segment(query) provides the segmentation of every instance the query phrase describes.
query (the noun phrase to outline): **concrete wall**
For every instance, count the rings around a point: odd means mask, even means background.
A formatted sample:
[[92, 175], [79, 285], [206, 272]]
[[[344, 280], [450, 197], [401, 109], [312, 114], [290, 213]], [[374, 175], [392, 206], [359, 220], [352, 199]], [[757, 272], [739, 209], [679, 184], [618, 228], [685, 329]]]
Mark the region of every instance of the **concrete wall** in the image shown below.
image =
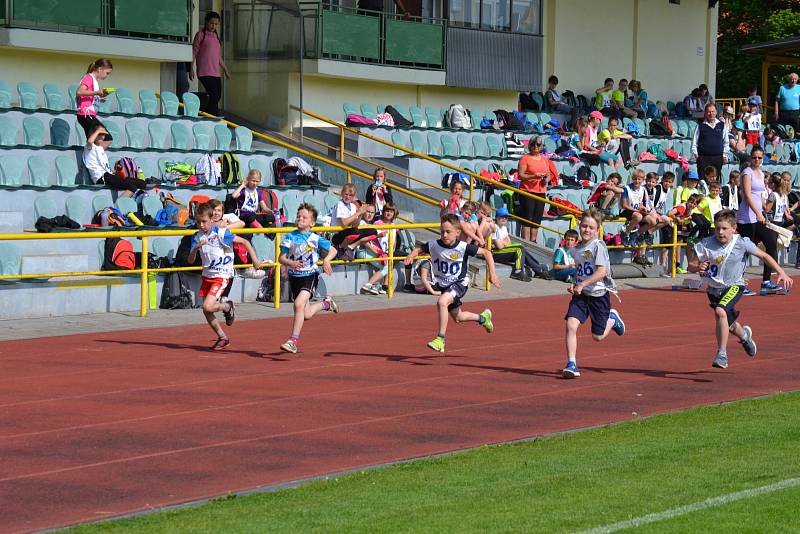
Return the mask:
[[678, 5], [662, 0], [608, 0], [600, 4], [590, 4], [581, 0], [547, 0], [544, 5], [545, 61], [544, 81], [552, 73], [559, 77], [561, 89], [572, 89], [576, 93], [592, 97], [596, 88], [601, 86], [606, 77], [641, 80], [651, 99], [679, 100], [700, 83], [715, 87], [717, 8], [709, 10], [707, 0], [684, 0]]
[[[28, 81], [41, 88], [46, 83], [56, 83], [65, 89], [72, 84], [77, 84], [85, 73], [89, 64], [99, 57], [103, 57], [101, 52], [92, 52], [85, 54], [65, 54], [52, 51], [37, 51], [14, 48], [0, 47], [0, 62], [3, 66], [3, 77], [15, 90], [17, 81]], [[109, 57], [115, 66], [111, 76], [101, 85], [109, 87], [122, 87], [131, 89], [136, 95], [141, 88], [157, 91], [161, 90], [161, 62], [155, 61], [133, 60], [113, 57]], [[16, 101], [16, 92], [14, 92], [14, 101]]]

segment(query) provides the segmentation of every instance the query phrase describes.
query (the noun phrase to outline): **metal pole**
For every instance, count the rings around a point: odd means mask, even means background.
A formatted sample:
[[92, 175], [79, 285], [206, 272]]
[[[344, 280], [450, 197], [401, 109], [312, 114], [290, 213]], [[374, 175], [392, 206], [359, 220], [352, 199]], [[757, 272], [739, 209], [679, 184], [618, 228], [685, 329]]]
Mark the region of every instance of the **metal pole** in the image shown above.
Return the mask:
[[148, 237], [142, 237], [141, 267], [140, 282], [140, 316], [145, 318], [147, 314], [148, 304]]
[[389, 230], [389, 235], [388, 246], [389, 250], [388, 257], [387, 290], [387, 295], [390, 300], [393, 297], [394, 289], [394, 275], [393, 271], [394, 261], [395, 239], [397, 230]]
[[278, 261], [280, 253], [280, 235], [276, 235], [274, 245], [274, 262], [275, 264], [273, 293], [274, 297], [274, 309], [280, 309], [281, 287], [281, 265]]

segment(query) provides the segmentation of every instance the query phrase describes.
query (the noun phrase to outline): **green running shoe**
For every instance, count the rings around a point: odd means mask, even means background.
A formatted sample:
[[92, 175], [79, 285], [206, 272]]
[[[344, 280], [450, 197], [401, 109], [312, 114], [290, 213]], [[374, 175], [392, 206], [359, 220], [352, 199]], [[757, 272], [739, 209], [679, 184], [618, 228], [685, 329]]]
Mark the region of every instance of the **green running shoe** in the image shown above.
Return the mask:
[[492, 314], [491, 310], [487, 308], [482, 313], [481, 311], [480, 317], [482, 317], [484, 321], [481, 326], [485, 329], [487, 333], [492, 333], [493, 331]]
[[437, 336], [434, 340], [430, 341], [427, 345], [432, 350], [442, 353], [445, 351], [445, 343], [442, 338]]

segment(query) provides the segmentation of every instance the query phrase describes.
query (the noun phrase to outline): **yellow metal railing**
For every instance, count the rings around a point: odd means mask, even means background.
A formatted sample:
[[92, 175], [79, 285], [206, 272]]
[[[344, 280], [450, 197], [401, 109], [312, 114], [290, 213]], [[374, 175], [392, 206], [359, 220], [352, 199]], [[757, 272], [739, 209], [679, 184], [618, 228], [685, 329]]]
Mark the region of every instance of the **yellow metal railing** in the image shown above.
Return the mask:
[[[197, 233], [196, 229], [185, 230], [149, 230], [43, 233], [0, 234], [0, 241], [22, 241], [64, 239], [73, 239], [138, 238], [142, 241], [141, 264], [137, 269], [107, 271], [99, 270], [75, 272], [60, 272], [29, 274], [0, 275], [0, 280], [12, 281], [66, 277], [140, 275], [140, 316], [146, 316], [148, 307], [148, 281], [150, 276], [160, 273], [191, 271], [200, 271], [203, 267], [182, 267], [148, 268], [149, 237], [185, 236]], [[275, 267], [274, 286], [274, 307], [280, 309], [281, 275], [281, 266], [278, 262], [280, 251], [280, 240], [277, 236], [294, 231], [295, 227], [282, 228], [247, 228], [231, 230], [235, 234], [275, 234], [274, 247], [274, 261], [259, 264], [264, 267]], [[387, 261], [389, 268], [387, 278], [387, 297], [392, 299], [394, 291], [394, 263], [407, 257], [394, 255], [395, 232], [389, 232], [389, 249], [387, 258], [362, 258], [350, 260], [333, 260], [331, 264], [373, 263], [379, 261]], [[391, 230], [404, 229], [425, 229], [438, 228], [440, 223], [427, 223], [372, 225], [361, 225], [359, 229]], [[337, 232], [345, 229], [345, 227], [313, 227], [312, 232]], [[234, 266], [238, 268], [246, 268], [253, 264], [243, 264]]]
[[[742, 107], [742, 106], [746, 104], [749, 98], [743, 98], [737, 97], [735, 98], [716, 98], [715, 101], [716, 104], [720, 104], [724, 106], [729, 104], [733, 107], [734, 115], [738, 114]], [[762, 103], [762, 114], [766, 113], [765, 112], [765, 103]]]

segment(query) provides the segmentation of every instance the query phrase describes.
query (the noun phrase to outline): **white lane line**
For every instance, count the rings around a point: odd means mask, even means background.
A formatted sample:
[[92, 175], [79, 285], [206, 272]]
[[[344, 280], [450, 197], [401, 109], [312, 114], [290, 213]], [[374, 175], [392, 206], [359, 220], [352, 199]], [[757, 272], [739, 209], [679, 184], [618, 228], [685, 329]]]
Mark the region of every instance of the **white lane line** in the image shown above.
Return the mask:
[[706, 500], [660, 512], [646, 515], [629, 520], [582, 531], [577, 534], [606, 534], [626, 529], [638, 527], [647, 524], [682, 516], [693, 512], [724, 505], [735, 501], [747, 499], [793, 487], [800, 486], [800, 478], [790, 478], [765, 486], [744, 490], [715, 497]]

